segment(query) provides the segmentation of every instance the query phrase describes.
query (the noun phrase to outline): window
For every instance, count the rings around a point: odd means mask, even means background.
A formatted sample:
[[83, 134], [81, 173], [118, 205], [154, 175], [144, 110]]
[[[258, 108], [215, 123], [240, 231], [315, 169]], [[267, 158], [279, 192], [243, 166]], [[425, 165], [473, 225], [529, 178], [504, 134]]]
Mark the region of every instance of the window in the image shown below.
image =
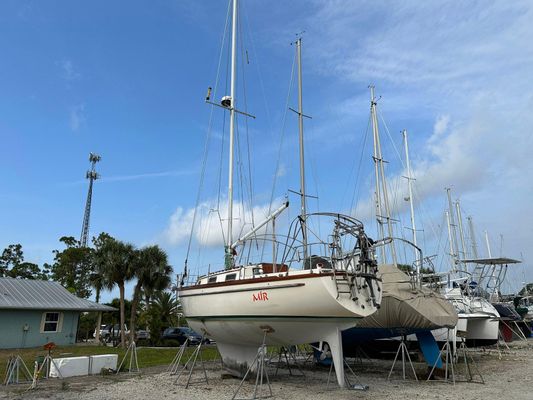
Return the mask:
[[225, 279], [226, 281], [235, 280], [236, 278], [236, 274], [234, 273], [232, 274], [230, 274], [226, 275]]
[[49, 333], [60, 332], [61, 330], [62, 318], [62, 314], [58, 312], [44, 312], [41, 323], [41, 333]]
[[208, 283], [215, 283], [217, 281], [217, 277], [215, 276], [210, 277], [208, 279]]

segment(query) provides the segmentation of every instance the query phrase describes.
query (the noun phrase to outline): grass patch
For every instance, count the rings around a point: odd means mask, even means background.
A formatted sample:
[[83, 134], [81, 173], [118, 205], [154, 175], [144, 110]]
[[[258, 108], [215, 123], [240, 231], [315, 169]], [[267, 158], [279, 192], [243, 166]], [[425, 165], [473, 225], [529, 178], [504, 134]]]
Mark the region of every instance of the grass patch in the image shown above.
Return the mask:
[[[74, 345], [76, 346], [59, 346], [53, 350], [52, 354], [53, 358], [84, 356], [107, 354], [119, 354], [117, 368], [125, 354], [126, 350], [119, 348], [100, 346]], [[169, 365], [180, 348], [168, 348], [138, 347], [137, 350], [139, 368], [154, 367], [154, 366]], [[17, 354], [21, 356], [31, 373], [33, 373], [34, 363], [38, 356], [45, 356], [47, 352], [41, 348], [33, 348], [31, 349], [18, 349], [0, 350], [0, 382], [3, 382], [6, 372], [7, 364], [9, 356]], [[212, 346], [203, 346], [202, 356], [205, 361], [212, 360], [219, 357], [216, 347]], [[181, 362], [184, 363], [195, 347], [188, 347]]]

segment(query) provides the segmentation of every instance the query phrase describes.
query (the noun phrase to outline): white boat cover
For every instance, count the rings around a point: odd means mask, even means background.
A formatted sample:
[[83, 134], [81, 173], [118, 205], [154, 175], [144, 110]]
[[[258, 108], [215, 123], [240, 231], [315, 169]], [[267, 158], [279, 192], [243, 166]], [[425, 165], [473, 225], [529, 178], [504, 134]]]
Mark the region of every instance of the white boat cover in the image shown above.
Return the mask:
[[451, 328], [456, 326], [458, 317], [453, 305], [441, 295], [427, 288], [413, 287], [410, 277], [394, 265], [386, 264], [378, 266], [378, 276], [383, 280], [383, 295], [380, 309], [375, 313], [361, 320], [356, 327], [363, 328], [378, 328], [435, 329], [444, 327]]

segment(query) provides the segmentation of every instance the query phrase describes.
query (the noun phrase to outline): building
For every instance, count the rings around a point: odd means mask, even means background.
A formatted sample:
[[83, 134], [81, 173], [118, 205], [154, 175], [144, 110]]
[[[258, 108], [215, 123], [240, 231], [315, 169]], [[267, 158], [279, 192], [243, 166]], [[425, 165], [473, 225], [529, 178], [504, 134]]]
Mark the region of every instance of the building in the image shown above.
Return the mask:
[[57, 345], [70, 345], [75, 343], [80, 312], [97, 312], [116, 311], [115, 308], [79, 298], [68, 291], [57, 282], [37, 280], [28, 280], [9, 278], [0, 278], [0, 349], [40, 347], [49, 342], [53, 342]]

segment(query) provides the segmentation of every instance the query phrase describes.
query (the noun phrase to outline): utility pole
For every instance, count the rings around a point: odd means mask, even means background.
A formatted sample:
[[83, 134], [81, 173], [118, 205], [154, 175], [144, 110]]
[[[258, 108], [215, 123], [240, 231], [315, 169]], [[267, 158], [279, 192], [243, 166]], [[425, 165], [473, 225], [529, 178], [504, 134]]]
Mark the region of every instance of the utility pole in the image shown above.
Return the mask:
[[90, 153], [89, 158], [91, 165], [91, 169], [86, 173], [86, 177], [89, 181], [89, 185], [84, 215], [81, 234], [80, 241], [80, 247], [87, 247], [88, 238], [89, 234], [90, 216], [91, 210], [92, 196], [93, 184], [95, 180], [99, 179], [100, 175], [96, 172], [95, 167], [96, 163], [101, 160], [101, 156], [94, 153]]

